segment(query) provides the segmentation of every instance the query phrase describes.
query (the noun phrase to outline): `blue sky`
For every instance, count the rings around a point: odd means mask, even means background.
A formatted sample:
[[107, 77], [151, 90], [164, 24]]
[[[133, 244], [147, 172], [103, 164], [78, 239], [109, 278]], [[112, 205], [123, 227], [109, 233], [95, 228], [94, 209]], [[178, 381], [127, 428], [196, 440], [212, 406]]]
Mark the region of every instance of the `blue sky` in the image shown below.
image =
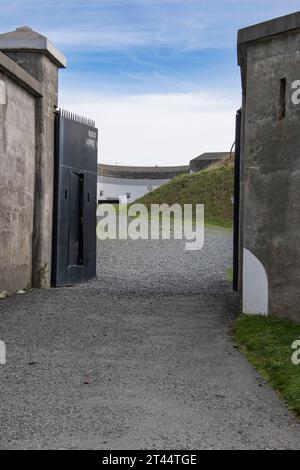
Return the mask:
[[108, 162], [163, 164], [185, 163], [194, 156], [205, 151], [228, 150], [233, 139], [234, 113], [240, 102], [240, 85], [239, 70], [236, 63], [236, 35], [239, 28], [299, 10], [300, 0], [78, 0], [14, 0], [7, 1], [0, 0], [0, 29], [4, 32], [25, 24], [47, 36], [68, 57], [68, 68], [60, 73], [60, 105], [96, 118], [101, 137], [99, 159]]

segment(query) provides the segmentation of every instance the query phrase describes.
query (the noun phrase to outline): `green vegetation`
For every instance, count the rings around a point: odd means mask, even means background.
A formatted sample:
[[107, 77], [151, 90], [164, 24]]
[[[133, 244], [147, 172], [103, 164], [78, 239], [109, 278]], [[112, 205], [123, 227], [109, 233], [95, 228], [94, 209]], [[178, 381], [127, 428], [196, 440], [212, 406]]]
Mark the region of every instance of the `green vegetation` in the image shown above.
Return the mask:
[[224, 227], [231, 227], [233, 210], [232, 202], [234, 175], [234, 166], [231, 161], [227, 160], [210, 167], [197, 173], [184, 175], [178, 177], [160, 187], [151, 193], [149, 193], [137, 201], [148, 206], [152, 204], [161, 204], [166, 203], [170, 205], [175, 203], [184, 204], [205, 204], [205, 220], [206, 224], [217, 225]]
[[233, 269], [232, 267], [228, 267], [226, 271], [226, 278], [228, 282], [232, 283], [233, 281]]
[[300, 365], [294, 365], [292, 361], [292, 356], [293, 352], [292, 345], [300, 337], [300, 325], [287, 320], [282, 320], [274, 317], [252, 316], [243, 315], [237, 319], [234, 329], [234, 333], [235, 339], [241, 350], [260, 373], [272, 386], [286, 402], [291, 410], [300, 418]]

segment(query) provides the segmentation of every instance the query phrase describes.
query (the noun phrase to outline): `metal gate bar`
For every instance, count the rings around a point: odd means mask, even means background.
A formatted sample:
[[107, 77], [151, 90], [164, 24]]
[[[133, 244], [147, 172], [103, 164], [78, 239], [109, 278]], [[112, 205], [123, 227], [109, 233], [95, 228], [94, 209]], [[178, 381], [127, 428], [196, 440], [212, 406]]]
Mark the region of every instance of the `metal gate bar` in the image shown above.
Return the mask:
[[235, 156], [234, 181], [234, 222], [233, 245], [233, 290], [238, 292], [239, 288], [239, 242], [240, 208], [240, 163], [241, 141], [241, 121], [242, 113], [241, 109], [237, 111], [236, 117]]

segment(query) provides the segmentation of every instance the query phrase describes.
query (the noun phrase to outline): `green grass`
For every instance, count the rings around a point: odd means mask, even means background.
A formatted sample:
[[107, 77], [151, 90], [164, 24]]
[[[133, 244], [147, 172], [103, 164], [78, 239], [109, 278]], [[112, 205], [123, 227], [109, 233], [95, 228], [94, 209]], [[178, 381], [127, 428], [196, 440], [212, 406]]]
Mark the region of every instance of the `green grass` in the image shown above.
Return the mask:
[[299, 339], [300, 333], [300, 325], [287, 320], [284, 320], [273, 317], [253, 316], [244, 315], [239, 317], [236, 321], [234, 329], [234, 337], [241, 350], [260, 373], [280, 395], [286, 402], [289, 408], [300, 418], [300, 365], [294, 365], [291, 359], [293, 352], [292, 346], [293, 342]]
[[226, 278], [228, 282], [232, 283], [233, 281], [233, 269], [232, 267], [228, 267], [226, 271]]
[[234, 166], [232, 162], [228, 161], [223, 161], [197, 173], [184, 175], [175, 178], [152, 192], [147, 194], [135, 202], [142, 203], [149, 207], [152, 204], [161, 204], [165, 203], [171, 205], [175, 203], [184, 204], [205, 204], [205, 221], [207, 225], [227, 227], [228, 228], [232, 227], [232, 222], [233, 208], [231, 199], [233, 195], [234, 177]]

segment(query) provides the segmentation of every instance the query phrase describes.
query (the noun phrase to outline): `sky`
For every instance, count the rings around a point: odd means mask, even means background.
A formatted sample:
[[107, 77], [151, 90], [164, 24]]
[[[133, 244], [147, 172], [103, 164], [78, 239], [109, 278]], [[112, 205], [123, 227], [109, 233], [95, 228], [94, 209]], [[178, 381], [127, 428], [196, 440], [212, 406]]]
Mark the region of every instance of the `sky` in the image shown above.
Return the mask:
[[49, 38], [67, 57], [68, 67], [60, 72], [59, 106], [73, 112], [95, 119], [99, 132], [99, 151], [98, 160], [103, 163], [137, 165], [176, 165], [185, 164], [201, 153], [215, 151], [229, 151], [234, 139], [234, 125], [235, 113], [241, 102], [240, 76], [236, 55], [236, 37], [238, 29], [263, 21], [300, 10], [300, 0], [55, 0], [0, 0], [0, 32], [7, 32], [25, 24]]

